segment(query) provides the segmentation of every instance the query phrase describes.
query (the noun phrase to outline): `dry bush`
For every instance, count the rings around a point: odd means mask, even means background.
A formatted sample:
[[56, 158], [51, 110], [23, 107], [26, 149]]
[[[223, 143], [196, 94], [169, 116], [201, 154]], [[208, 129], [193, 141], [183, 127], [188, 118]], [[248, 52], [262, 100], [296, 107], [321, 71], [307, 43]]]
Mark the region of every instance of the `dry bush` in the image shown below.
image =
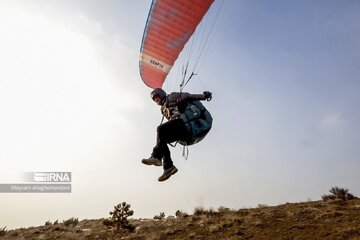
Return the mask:
[[188, 217], [189, 215], [188, 214], [181, 211], [182, 210], [177, 210], [175, 214], [176, 217]]
[[155, 215], [153, 218], [153, 219], [160, 220], [164, 219], [165, 217], [165, 213], [164, 212], [160, 212], [160, 214], [159, 215]]
[[0, 236], [4, 236], [5, 235], [7, 231], [4, 229], [6, 229], [6, 225], [4, 228], [0, 228]]
[[358, 198], [353, 195], [354, 194], [349, 193], [349, 191], [348, 189], [340, 188], [336, 186], [334, 187], [333, 187], [328, 191], [332, 194], [326, 195], [322, 195], [322, 197], [323, 201], [334, 200], [343, 200], [343, 201], [355, 199]]
[[216, 212], [213, 208], [211, 208], [208, 210], [207, 210], [202, 207], [196, 207], [194, 210], [194, 215], [199, 216], [203, 215], [210, 216], [218, 215], [220, 213]]
[[104, 219], [102, 222], [105, 226], [110, 227], [114, 225], [114, 221], [113, 221], [110, 219]]
[[206, 215], [206, 210], [202, 207], [196, 207], [194, 210], [194, 215], [198, 216], [202, 215]]
[[230, 208], [224, 207], [225, 206], [221, 206], [218, 208], [218, 212], [222, 213], [226, 213], [231, 211]]
[[63, 221], [64, 226], [68, 226], [73, 225], [71, 226], [76, 226], [79, 222], [78, 218], [77, 218], [71, 217], [73, 218], [70, 218], [66, 220]]

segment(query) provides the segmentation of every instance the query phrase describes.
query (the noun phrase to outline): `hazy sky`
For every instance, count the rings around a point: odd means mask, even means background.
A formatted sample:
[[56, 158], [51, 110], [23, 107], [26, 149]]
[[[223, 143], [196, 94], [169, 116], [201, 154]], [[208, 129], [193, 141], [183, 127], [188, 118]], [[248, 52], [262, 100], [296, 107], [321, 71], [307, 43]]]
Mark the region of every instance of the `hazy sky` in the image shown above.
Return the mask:
[[[72, 194], [0, 193], [0, 227], [6, 226], [10, 228], [42, 225], [47, 221], [63, 220], [72, 217], [83, 219], [107, 217], [113, 206], [123, 201], [130, 203], [136, 218], [145, 217], [151, 218], [161, 212], [173, 216], [178, 209], [192, 214], [194, 207], [202, 206], [206, 208], [223, 206], [236, 209], [264, 204], [270, 205], [319, 199], [333, 186], [349, 188], [351, 193], [360, 196], [360, 1], [310, 0], [293, 1], [277, 0], [225, 0], [207, 54], [198, 70], [199, 77], [187, 86], [186, 91], [199, 93], [205, 90], [213, 91], [213, 100], [205, 104], [215, 118], [213, 128], [205, 140], [189, 149], [189, 160], [183, 160], [181, 146], [171, 149], [174, 163], [180, 171], [163, 184], [157, 181], [163, 169], [141, 164], [141, 159], [149, 156], [155, 141], [156, 128], [161, 120], [160, 110], [149, 97], [150, 90], [141, 80], [138, 68], [139, 53], [142, 36], [151, 1], [147, 0], [126, 1], [122, 0], [61, 0], [2, 0], [0, 6], [0, 183], [11, 183], [19, 173], [42, 171], [72, 171]], [[177, 91], [178, 87], [169, 81], [164, 88], [168, 91]], [[223, 1], [215, 1], [213, 8], [218, 9]]]

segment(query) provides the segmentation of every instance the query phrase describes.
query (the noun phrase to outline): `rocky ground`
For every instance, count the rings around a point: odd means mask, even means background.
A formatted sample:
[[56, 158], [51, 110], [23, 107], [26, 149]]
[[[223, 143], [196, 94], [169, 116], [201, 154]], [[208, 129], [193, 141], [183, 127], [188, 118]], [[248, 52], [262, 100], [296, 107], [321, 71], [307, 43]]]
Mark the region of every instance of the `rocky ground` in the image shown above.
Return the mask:
[[222, 207], [217, 210], [197, 208], [192, 215], [182, 213], [175, 217], [167, 217], [160, 220], [150, 219], [131, 219], [130, 223], [136, 228], [133, 232], [121, 228], [118, 232], [115, 226], [104, 226], [104, 219], [90, 220], [83, 220], [67, 226], [63, 223], [49, 223], [45, 226], [24, 228], [1, 232], [0, 239], [63, 239], [67, 240], [72, 239], [127, 239], [131, 240], [164, 239], [214, 239], [218, 240], [225, 239], [317, 239], [337, 239], [360, 240], [360, 199], [354, 200], [318, 201], [299, 203], [289, 203], [272, 207], [265, 206], [249, 209], [232, 210]]

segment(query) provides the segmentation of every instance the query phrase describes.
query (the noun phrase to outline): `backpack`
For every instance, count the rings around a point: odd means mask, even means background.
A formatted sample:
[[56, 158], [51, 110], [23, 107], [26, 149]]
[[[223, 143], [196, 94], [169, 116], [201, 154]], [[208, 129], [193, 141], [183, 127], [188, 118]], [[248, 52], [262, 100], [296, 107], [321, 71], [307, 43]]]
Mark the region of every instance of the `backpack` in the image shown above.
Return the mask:
[[200, 101], [190, 101], [187, 105], [184, 111], [181, 116], [187, 128], [189, 135], [188, 139], [180, 140], [179, 143], [185, 146], [194, 144], [199, 142], [204, 139], [207, 134], [210, 130], [212, 126], [212, 122], [213, 120], [211, 115], [208, 111], [203, 105]]

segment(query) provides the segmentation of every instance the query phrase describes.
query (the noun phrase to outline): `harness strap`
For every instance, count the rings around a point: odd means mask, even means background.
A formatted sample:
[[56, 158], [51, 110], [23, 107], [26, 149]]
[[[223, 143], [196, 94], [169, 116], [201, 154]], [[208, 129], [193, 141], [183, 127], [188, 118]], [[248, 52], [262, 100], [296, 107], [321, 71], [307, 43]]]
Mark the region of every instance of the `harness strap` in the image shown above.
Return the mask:
[[170, 143], [168, 143], [170, 146], [175, 147], [176, 147], [176, 146], [178, 142], [177, 140], [174, 144]]
[[183, 156], [185, 160], [187, 160], [189, 155], [189, 150], [187, 145], [183, 145], [183, 151], [182, 156]]

